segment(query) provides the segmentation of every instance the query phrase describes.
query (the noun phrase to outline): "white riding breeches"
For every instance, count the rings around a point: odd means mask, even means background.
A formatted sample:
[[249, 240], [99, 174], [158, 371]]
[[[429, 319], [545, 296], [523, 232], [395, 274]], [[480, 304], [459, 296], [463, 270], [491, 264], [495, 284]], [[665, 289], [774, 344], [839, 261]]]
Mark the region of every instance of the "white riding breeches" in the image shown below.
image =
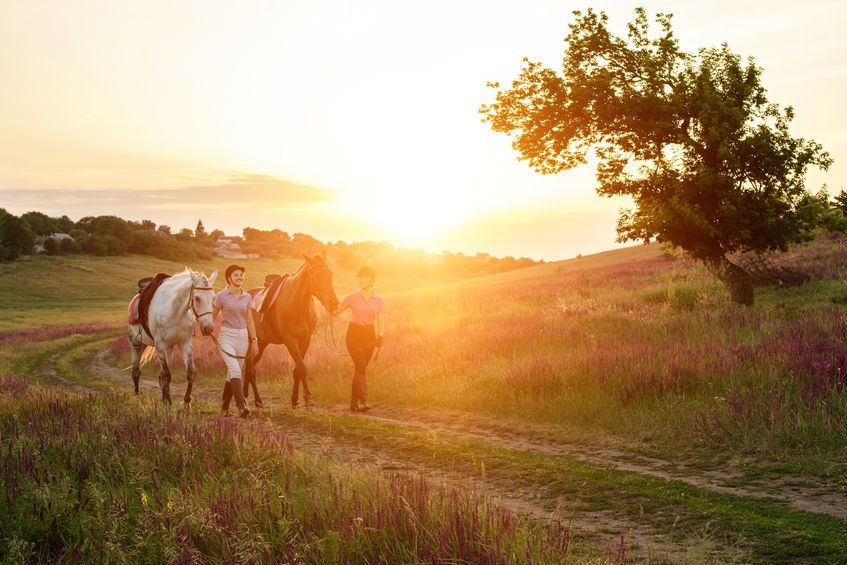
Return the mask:
[[[235, 329], [226, 327], [222, 327], [218, 337], [220, 352], [222, 358], [227, 367], [227, 376], [226, 380], [229, 381], [234, 378], [241, 379], [249, 342], [248, 329]], [[242, 357], [236, 358], [232, 356]]]

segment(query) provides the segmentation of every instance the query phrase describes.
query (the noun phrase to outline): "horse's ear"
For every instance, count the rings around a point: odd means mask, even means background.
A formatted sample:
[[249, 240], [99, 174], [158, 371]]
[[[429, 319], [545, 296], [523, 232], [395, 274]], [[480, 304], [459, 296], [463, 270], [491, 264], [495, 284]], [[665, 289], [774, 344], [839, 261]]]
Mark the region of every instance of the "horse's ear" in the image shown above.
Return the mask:
[[214, 283], [218, 274], [218, 272], [216, 269], [210, 276], [208, 279], [210, 285]]
[[311, 264], [312, 262], [311, 258], [308, 255], [301, 253], [302, 256], [307, 263]]

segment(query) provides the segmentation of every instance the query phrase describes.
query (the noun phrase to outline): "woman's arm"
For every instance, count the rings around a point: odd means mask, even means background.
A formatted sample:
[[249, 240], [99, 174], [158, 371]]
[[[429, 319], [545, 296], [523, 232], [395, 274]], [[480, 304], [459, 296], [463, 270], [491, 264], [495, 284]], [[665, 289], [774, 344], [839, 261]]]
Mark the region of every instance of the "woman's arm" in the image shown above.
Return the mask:
[[331, 312], [331, 316], [335, 316], [340, 314], [351, 307], [350, 304], [343, 304], [341, 302], [334, 312]]
[[246, 322], [248, 333], [248, 355], [253, 356], [258, 352], [258, 347], [257, 336], [254, 318], [254, 311], [252, 307], [247, 307], [247, 317]]
[[248, 332], [248, 336], [251, 345], [257, 342], [257, 335], [255, 326], [254, 315], [254, 311], [252, 307], [248, 307], [246, 324]]
[[384, 317], [384, 313], [381, 312], [377, 314], [376, 321], [376, 334], [378, 340], [384, 336], [384, 328], [385, 322]]

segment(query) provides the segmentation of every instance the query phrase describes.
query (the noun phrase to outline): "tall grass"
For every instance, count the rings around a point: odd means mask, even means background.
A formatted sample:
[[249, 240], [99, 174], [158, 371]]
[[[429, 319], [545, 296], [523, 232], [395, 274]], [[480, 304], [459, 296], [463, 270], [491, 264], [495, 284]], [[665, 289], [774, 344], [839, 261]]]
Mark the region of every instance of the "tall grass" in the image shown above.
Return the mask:
[[0, 562], [118, 562], [195, 563], [218, 562], [304, 563], [482, 563], [565, 562], [570, 550], [569, 530], [556, 520], [537, 525], [503, 510], [471, 491], [433, 487], [423, 478], [406, 472], [375, 479], [371, 470], [343, 467], [294, 451], [284, 433], [256, 421], [188, 417], [162, 409], [155, 401], [137, 402], [117, 393], [77, 395], [31, 385], [27, 380], [8, 375], [0, 377], [0, 557]]
[[[847, 321], [839, 307], [845, 294], [837, 259], [847, 252], [844, 237], [824, 237], [796, 251], [797, 263], [816, 277], [802, 289], [760, 289], [758, 306], [751, 309], [730, 304], [724, 288], [701, 267], [693, 263], [656, 258], [583, 270], [547, 271], [536, 276], [386, 296], [389, 310], [385, 346], [369, 375], [370, 400], [396, 406], [454, 409], [547, 424], [569, 431], [571, 439], [609, 437], [633, 443], [649, 439], [652, 448], [674, 450], [696, 446], [725, 450], [729, 448], [762, 457], [788, 459], [806, 456], [846, 464], [845, 365]], [[324, 313], [308, 357], [313, 389], [319, 402], [343, 404], [348, 396], [352, 366], [343, 349], [343, 321], [329, 321]], [[260, 387], [284, 397], [290, 384], [291, 361], [282, 346], [269, 347], [259, 367]], [[224, 366], [209, 339], [194, 345], [202, 380], [222, 382]], [[114, 351], [121, 355], [126, 344], [117, 342]]]

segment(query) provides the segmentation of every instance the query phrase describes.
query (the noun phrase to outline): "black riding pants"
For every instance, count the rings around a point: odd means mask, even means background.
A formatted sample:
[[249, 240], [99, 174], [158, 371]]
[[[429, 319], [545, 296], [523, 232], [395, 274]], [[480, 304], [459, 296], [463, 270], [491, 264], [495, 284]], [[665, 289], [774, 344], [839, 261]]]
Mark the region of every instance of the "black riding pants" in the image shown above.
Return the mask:
[[373, 325], [362, 325], [350, 323], [346, 335], [346, 346], [355, 366], [351, 394], [351, 408], [355, 409], [358, 403], [367, 404], [367, 395], [366, 372], [367, 366], [373, 355], [375, 347], [375, 330]]
[[362, 325], [349, 323], [346, 337], [346, 346], [353, 360], [356, 371], [364, 374], [375, 350], [375, 329], [373, 325]]

